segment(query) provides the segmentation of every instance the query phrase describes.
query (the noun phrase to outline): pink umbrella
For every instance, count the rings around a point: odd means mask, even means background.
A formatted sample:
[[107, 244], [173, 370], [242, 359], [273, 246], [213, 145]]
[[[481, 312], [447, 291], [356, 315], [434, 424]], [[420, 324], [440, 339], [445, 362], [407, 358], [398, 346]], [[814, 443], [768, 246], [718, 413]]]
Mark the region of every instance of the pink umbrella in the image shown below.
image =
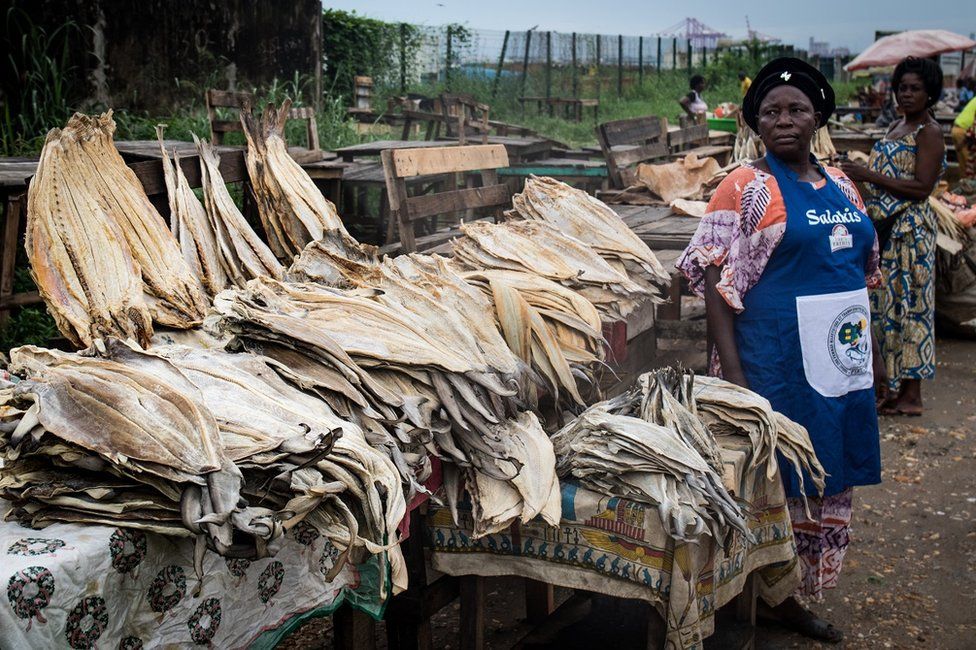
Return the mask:
[[907, 56], [928, 57], [944, 53], [971, 49], [976, 47], [976, 42], [966, 37], [944, 30], [912, 30], [884, 37], [876, 41], [845, 66], [845, 70], [850, 71], [869, 68], [895, 65]]

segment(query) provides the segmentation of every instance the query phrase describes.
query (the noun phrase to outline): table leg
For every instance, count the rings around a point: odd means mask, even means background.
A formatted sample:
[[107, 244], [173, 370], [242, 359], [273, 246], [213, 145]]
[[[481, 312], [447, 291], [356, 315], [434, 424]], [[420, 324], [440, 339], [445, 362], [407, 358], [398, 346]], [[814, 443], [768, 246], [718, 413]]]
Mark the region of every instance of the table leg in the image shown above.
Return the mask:
[[423, 595], [428, 584], [423, 546], [424, 530], [423, 516], [419, 509], [411, 513], [409, 538], [401, 544], [408, 573], [408, 590], [395, 598], [403, 600], [403, 606], [388, 609], [387, 624], [388, 647], [392, 650], [400, 649], [409, 650], [431, 650], [433, 645], [432, 632], [429, 618], [424, 613]]
[[333, 615], [333, 631], [334, 635], [333, 646], [335, 650], [372, 650], [376, 649], [375, 630], [375, 623], [372, 618], [362, 612], [347, 605], [342, 605]]
[[6, 308], [6, 302], [13, 294], [17, 254], [20, 246], [19, 235], [24, 201], [26, 200], [26, 194], [10, 198], [7, 202], [2, 247], [2, 258], [0, 258], [0, 305], [4, 305], [0, 312], [0, 322], [4, 322], [10, 317], [10, 310]]
[[462, 650], [481, 650], [484, 646], [484, 620], [485, 616], [484, 589], [484, 578], [480, 576], [461, 576], [460, 581], [460, 646]]
[[554, 589], [552, 585], [547, 583], [530, 579], [525, 579], [526, 619], [532, 625], [537, 625], [541, 623], [555, 610], [554, 600]]

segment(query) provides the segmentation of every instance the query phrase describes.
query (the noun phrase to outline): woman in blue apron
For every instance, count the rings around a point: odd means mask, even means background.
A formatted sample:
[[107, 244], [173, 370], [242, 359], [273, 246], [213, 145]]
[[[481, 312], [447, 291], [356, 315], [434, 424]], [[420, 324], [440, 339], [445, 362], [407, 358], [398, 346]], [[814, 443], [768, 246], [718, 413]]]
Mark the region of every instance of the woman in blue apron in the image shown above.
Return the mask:
[[[693, 241], [677, 265], [705, 296], [713, 370], [769, 399], [773, 407], [807, 428], [818, 457], [828, 474], [824, 497], [813, 494], [809, 477], [805, 479], [812, 518], [807, 519], [797, 478], [786, 471], [783, 476], [804, 578], [798, 595], [819, 599], [823, 589], [835, 586], [848, 541], [852, 486], [880, 483], [880, 448], [874, 389], [874, 359], [867, 286], [878, 278], [876, 234], [853, 185], [839, 170], [822, 167], [809, 151], [815, 130], [825, 125], [834, 107], [833, 91], [819, 71], [800, 60], [782, 57], [761, 70], [743, 101], [743, 119], [761, 136], [767, 155], [729, 175], [719, 187]], [[775, 607], [767, 608], [766, 615], [810, 637], [837, 643], [844, 634], [790, 597]]]

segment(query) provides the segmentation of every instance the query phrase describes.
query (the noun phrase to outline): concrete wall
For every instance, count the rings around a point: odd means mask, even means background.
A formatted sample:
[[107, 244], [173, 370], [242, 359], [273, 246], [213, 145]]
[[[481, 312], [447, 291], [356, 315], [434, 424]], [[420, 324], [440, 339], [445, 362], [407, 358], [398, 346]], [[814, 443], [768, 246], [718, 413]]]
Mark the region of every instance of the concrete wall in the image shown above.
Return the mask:
[[27, 12], [34, 23], [53, 30], [69, 19], [79, 25], [73, 62], [79, 69], [74, 90], [87, 106], [101, 105], [143, 110], [164, 110], [191, 101], [203, 102], [203, 91], [209, 87], [232, 90], [244, 90], [269, 84], [273, 79], [291, 80], [296, 72], [311, 80], [305, 90], [316, 97], [321, 95], [321, 0], [7, 0], [3, 5], [13, 5]]

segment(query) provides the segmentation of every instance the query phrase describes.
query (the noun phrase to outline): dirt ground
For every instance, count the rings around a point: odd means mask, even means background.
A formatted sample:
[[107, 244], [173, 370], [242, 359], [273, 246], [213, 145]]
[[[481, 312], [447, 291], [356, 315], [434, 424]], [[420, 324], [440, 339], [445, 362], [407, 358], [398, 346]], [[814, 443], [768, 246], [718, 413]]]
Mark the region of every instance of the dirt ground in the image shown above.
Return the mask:
[[[923, 386], [926, 412], [919, 418], [885, 417], [881, 421], [883, 483], [855, 490], [852, 539], [838, 589], [829, 592], [816, 610], [846, 632], [845, 649], [925, 648], [976, 649], [976, 342], [940, 338], [937, 347], [937, 377]], [[647, 607], [639, 603], [600, 597], [576, 609], [570, 624], [529, 647], [590, 648], [597, 647], [646, 648]], [[501, 577], [487, 580], [486, 647], [510, 648], [530, 630], [524, 619], [522, 581]], [[331, 622], [327, 619], [308, 623], [282, 645], [289, 648], [323, 647], [331, 643]], [[826, 647], [777, 628], [760, 627], [756, 647], [763, 649]], [[442, 650], [459, 647], [457, 602], [434, 620], [435, 647]], [[378, 648], [387, 646], [381, 623], [377, 634]], [[568, 590], [558, 589], [557, 604], [570, 596]]]

